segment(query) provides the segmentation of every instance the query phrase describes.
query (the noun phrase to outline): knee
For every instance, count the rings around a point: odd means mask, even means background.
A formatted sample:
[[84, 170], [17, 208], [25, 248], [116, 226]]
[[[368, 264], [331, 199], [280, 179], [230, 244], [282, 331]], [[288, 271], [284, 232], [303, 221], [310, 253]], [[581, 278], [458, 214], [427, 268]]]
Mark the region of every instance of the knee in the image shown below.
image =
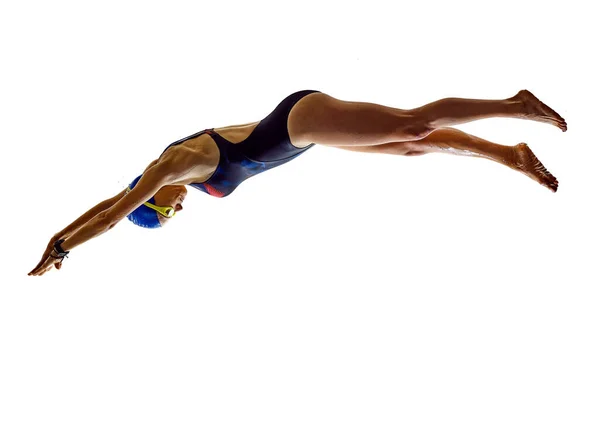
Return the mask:
[[409, 151], [403, 154], [406, 156], [418, 156], [426, 154], [426, 152], [424, 151]]
[[432, 132], [435, 128], [431, 126], [430, 122], [423, 114], [416, 110], [404, 117], [399, 131], [403, 138], [401, 139], [419, 140], [424, 138]]

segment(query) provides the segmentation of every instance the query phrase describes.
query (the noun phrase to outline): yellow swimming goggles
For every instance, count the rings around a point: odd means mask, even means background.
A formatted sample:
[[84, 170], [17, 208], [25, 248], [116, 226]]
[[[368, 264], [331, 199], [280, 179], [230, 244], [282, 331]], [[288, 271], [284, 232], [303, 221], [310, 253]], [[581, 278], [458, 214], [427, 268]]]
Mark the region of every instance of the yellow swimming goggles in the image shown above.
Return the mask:
[[[162, 215], [167, 218], [169, 218], [173, 217], [176, 213], [175, 209], [173, 207], [169, 206], [163, 207], [154, 205], [154, 204], [148, 202], [144, 202], [144, 205], [156, 211]], [[126, 193], [130, 192], [131, 190], [128, 186], [127, 189]]]

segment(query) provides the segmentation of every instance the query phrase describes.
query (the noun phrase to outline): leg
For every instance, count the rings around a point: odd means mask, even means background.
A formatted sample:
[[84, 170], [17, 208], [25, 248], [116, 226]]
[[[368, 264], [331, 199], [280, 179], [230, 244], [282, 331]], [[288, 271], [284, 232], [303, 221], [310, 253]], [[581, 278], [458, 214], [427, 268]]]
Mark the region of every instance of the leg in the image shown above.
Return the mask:
[[513, 97], [502, 100], [487, 100], [452, 98], [443, 99], [417, 108], [430, 126], [435, 128], [454, 125], [492, 117], [508, 117], [530, 119], [552, 124], [566, 131], [566, 122], [554, 111], [540, 101], [530, 92], [523, 90]]
[[448, 98], [415, 109], [405, 110], [371, 103], [342, 101], [323, 93], [310, 94], [301, 99], [290, 111], [287, 125], [292, 144], [298, 147], [303, 147], [311, 143], [336, 146], [353, 145], [361, 146], [382, 144], [392, 142], [417, 140], [425, 137], [437, 128], [484, 118], [503, 116], [523, 118], [552, 123], [566, 130], [564, 119], [538, 100], [530, 92], [523, 90], [511, 98], [503, 100], [480, 100]]
[[515, 146], [507, 146], [494, 143], [453, 128], [441, 128], [434, 131], [421, 140], [394, 142], [380, 145], [364, 146], [335, 146], [344, 149], [365, 152], [404, 155], [408, 156], [419, 155], [435, 152], [440, 152], [452, 154], [486, 158], [502, 164], [526, 175], [555, 192], [558, 187], [558, 182], [554, 176], [548, 172], [526, 144], [522, 143]]

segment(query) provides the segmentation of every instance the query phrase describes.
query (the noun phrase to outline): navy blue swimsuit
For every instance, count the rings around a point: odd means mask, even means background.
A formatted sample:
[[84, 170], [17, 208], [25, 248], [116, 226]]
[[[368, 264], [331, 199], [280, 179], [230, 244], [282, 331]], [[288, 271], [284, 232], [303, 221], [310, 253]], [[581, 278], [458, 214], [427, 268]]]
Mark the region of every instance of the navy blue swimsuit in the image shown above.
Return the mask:
[[213, 196], [224, 197], [231, 193], [245, 180], [255, 175], [288, 162], [315, 145], [311, 144], [303, 148], [292, 146], [287, 127], [287, 122], [290, 111], [297, 102], [306, 95], [317, 92], [313, 90], [304, 90], [292, 94], [283, 100], [272, 113], [262, 120], [244, 141], [234, 144], [222, 137], [212, 129], [206, 129], [197, 133], [179, 140], [169, 145], [166, 149], [206, 133], [210, 135], [217, 144], [220, 154], [218, 166], [209, 179], [202, 183], [191, 183], [190, 185]]

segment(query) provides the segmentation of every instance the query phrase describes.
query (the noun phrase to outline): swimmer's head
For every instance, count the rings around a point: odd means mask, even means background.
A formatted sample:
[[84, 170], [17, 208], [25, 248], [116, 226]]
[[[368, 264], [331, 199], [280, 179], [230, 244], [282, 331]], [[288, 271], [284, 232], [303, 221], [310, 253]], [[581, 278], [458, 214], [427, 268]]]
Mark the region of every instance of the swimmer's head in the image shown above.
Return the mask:
[[[163, 207], [172, 207], [177, 212], [183, 210], [182, 203], [187, 194], [187, 190], [185, 186], [168, 185], [163, 187], [151, 198], [147, 202], [156, 206]], [[143, 204], [127, 216], [129, 220], [140, 227], [149, 228], [159, 228], [163, 226], [172, 218], [164, 216], [156, 210], [151, 208]], [[141, 177], [141, 174], [129, 185], [129, 189], [133, 189]]]

